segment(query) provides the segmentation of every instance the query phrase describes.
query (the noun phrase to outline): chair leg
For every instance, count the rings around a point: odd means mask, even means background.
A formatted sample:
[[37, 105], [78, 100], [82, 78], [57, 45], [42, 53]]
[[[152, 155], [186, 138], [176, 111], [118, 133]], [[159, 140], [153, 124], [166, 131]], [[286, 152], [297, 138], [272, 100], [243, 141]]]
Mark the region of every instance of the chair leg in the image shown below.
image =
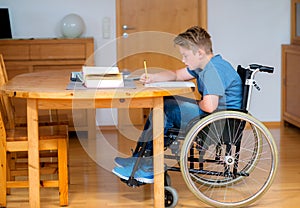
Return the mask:
[[[6, 177], [7, 169], [6, 171], [7, 165], [7, 156], [5, 151], [0, 151], [0, 207], [6, 207], [6, 193], [7, 195], [6, 180], [7, 180]], [[5, 149], [0, 143], [0, 148], [4, 148], [1, 150], [5, 150]]]
[[58, 142], [58, 169], [59, 179], [58, 177], [59, 183], [58, 181], [59, 186], [59, 190], [60, 206], [67, 206], [68, 204], [68, 165], [67, 140], [65, 139], [59, 139]]
[[[8, 152], [6, 156], [7, 156], [7, 161], [6, 165], [7, 163], [6, 172], [6, 180], [10, 181], [12, 180], [11, 171], [11, 165], [13, 164], [12, 159], [13, 161], [13, 158], [11, 154], [11, 153]], [[6, 195], [10, 195], [11, 194], [10, 190], [11, 190], [10, 188], [6, 188]]]
[[[15, 177], [13, 175], [12, 177], [11, 171], [16, 170], [16, 166], [17, 154], [16, 152], [8, 152], [7, 155], [7, 174], [6, 179], [9, 181], [15, 181]], [[7, 195], [10, 195], [11, 193], [11, 189], [9, 188], [7, 188]]]

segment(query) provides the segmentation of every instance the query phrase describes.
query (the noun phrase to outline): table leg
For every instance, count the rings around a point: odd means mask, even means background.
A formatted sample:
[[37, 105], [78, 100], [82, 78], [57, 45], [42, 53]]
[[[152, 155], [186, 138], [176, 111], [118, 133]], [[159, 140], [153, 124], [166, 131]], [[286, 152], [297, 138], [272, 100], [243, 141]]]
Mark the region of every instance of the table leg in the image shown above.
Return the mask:
[[154, 143], [153, 147], [154, 169], [154, 207], [156, 208], [160, 208], [164, 207], [164, 137], [164, 121], [163, 102], [163, 98], [161, 97], [159, 98], [155, 98], [154, 100], [153, 117], [153, 139], [154, 139], [153, 143]]
[[88, 121], [87, 119], [88, 131], [88, 139], [94, 139], [90, 141], [93, 141], [96, 137], [97, 133], [96, 128], [96, 109], [87, 109], [87, 117]]
[[39, 157], [39, 143], [38, 120], [38, 115], [37, 100], [35, 99], [27, 99], [27, 110], [28, 142], [28, 157], [29, 179], [29, 203], [31, 208], [39, 208], [40, 206], [40, 180]]

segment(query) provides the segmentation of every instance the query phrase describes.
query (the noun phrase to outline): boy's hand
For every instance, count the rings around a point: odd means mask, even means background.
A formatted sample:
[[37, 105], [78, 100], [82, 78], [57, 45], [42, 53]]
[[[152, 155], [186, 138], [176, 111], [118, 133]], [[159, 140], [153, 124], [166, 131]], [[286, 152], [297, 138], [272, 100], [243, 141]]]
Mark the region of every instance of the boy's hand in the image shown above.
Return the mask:
[[142, 74], [139, 81], [143, 83], [144, 84], [145, 84], [149, 83], [154, 82], [154, 75], [152, 74], [147, 74], [147, 76], [146, 76], [145, 72], [144, 74]]

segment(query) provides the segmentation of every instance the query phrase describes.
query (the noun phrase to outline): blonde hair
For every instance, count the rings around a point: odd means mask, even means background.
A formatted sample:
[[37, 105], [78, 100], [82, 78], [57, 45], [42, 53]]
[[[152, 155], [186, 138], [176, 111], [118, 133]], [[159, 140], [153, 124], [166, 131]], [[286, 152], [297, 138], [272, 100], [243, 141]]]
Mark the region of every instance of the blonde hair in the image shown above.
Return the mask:
[[204, 29], [198, 26], [193, 26], [185, 31], [185, 32], [179, 34], [174, 40], [174, 42], [175, 44], [188, 49], [193, 50], [194, 54], [198, 48], [202, 49], [208, 54], [212, 53], [212, 46], [211, 37], [208, 32]]

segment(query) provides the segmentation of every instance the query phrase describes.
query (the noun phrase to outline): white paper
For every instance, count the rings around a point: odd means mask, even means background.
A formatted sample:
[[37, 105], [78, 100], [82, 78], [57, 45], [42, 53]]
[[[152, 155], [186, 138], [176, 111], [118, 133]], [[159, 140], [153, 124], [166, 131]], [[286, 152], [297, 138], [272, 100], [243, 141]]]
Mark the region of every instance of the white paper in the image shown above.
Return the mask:
[[168, 81], [164, 82], [156, 82], [143, 85], [146, 87], [159, 87], [163, 88], [172, 87], [172, 88], [177, 87], [187, 87], [191, 88], [195, 87], [195, 84], [193, 82], [187, 81]]
[[83, 66], [82, 68], [83, 76], [94, 74], [95, 75], [112, 74], [118, 74], [120, 73], [118, 67], [106, 67], [90, 66]]

